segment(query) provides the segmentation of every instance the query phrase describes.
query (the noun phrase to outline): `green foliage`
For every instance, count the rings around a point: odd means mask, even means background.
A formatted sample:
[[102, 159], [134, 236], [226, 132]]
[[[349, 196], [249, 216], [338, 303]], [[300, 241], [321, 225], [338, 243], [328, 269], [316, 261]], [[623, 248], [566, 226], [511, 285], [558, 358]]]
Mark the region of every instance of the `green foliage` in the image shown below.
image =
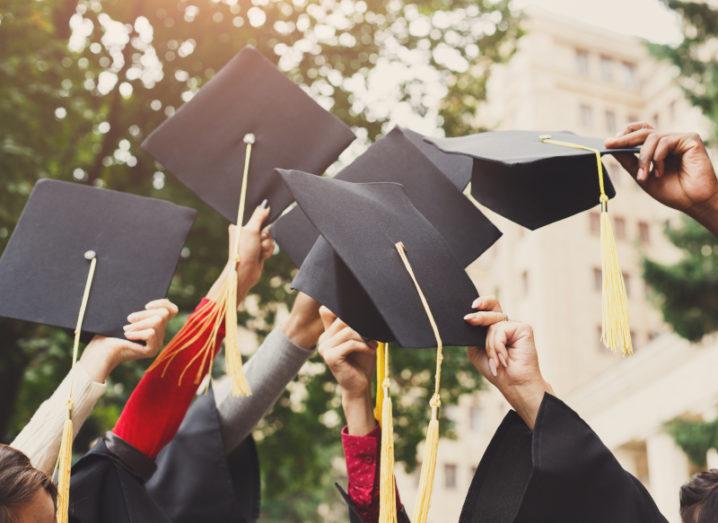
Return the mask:
[[[184, 310], [191, 309], [218, 274], [226, 252], [226, 223], [177, 182], [138, 147], [145, 136], [178, 107], [244, 45], [253, 44], [327, 108], [353, 127], [364, 144], [386, 130], [392, 113], [366, 100], [372, 85], [372, 71], [377, 64], [399, 64], [409, 71], [418, 67], [435, 75], [431, 81], [416, 75], [401, 76], [394, 105], [435, 119], [448, 135], [471, 131], [476, 108], [485, 95], [485, 85], [493, 64], [510, 57], [520, 30], [507, 0], [395, 0], [391, 1], [283, 0], [245, 2], [236, 0], [53, 0], [0, 0], [0, 120], [4, 124], [1, 138], [0, 251], [4, 248], [31, 188], [39, 177], [58, 178], [167, 199], [200, 210], [169, 295]], [[258, 428], [264, 471], [266, 519], [270, 521], [321, 521], [316, 508], [336, 503], [331, 462], [340, 455], [338, 433], [341, 420], [333, 381], [321, 365], [314, 371], [302, 375]], [[0, 364], [0, 436], [9, 441], [67, 371], [67, 334], [43, 327], [0, 319], [3, 358]], [[397, 457], [410, 467], [414, 466], [416, 445], [423, 437], [434, 358], [433, 351], [395, 352], [397, 388], [413, 399], [397, 401]], [[289, 283], [293, 269], [285, 255], [270, 259], [262, 281], [253, 291], [257, 306], [242, 314], [239, 321], [262, 336], [270, 330], [278, 310], [291, 302]], [[136, 362], [117, 369], [108, 392], [76, 442], [80, 451], [93, 437], [110, 428], [145, 365]], [[447, 357], [444, 375], [445, 406], [478, 384], [474, 373], [465, 372], [466, 357], [457, 350]], [[437, 108], [429, 105], [437, 88], [443, 94]], [[444, 432], [450, 436], [450, 423], [442, 423]]]
[[706, 457], [707, 453], [711, 448], [718, 449], [718, 419], [711, 421], [699, 421], [680, 419], [674, 419], [666, 425], [666, 429], [673, 438], [678, 446], [686, 453], [692, 463], [701, 468], [705, 468], [706, 464]]
[[718, 239], [707, 230], [691, 219], [685, 217], [679, 227], [667, 228], [666, 234], [673, 244], [682, 251], [682, 257], [678, 262], [670, 264], [662, 264], [648, 259], [644, 260], [644, 278], [655, 294], [664, 318], [679, 335], [691, 341], [699, 341], [705, 334], [718, 330]]

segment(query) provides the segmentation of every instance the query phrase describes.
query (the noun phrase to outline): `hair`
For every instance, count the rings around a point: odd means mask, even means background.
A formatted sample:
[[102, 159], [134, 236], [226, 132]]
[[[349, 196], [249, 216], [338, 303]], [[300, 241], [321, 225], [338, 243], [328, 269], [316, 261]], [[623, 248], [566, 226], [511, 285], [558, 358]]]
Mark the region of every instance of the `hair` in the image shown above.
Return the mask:
[[683, 523], [709, 523], [718, 520], [718, 469], [712, 469], [707, 471], [698, 473], [692, 477], [690, 481], [682, 486], [680, 492], [680, 512]]
[[57, 496], [57, 489], [48, 476], [39, 470], [33, 467], [28, 457], [23, 453], [7, 445], [0, 444], [0, 523], [8, 523], [14, 521], [14, 513], [15, 509], [31, 500], [36, 494], [39, 489], [44, 489], [52, 498], [54, 504], [56, 504]]

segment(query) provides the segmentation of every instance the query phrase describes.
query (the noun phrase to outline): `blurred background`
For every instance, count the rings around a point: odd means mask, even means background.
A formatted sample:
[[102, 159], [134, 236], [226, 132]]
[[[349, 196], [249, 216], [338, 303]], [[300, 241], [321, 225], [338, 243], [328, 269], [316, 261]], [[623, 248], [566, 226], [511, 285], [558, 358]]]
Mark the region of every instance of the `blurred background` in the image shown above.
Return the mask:
[[[254, 45], [329, 110], [352, 126], [359, 138], [330, 170], [333, 174], [396, 123], [432, 135], [458, 135], [485, 129], [565, 129], [596, 136], [614, 135], [629, 121], [646, 120], [665, 130], [697, 131], [713, 146], [718, 116], [718, 4], [667, 0], [605, 1], [407, 0], [0, 0], [0, 251], [4, 248], [32, 186], [39, 177], [53, 177], [167, 199], [201, 210], [169, 294], [185, 311], [190, 310], [220, 271], [226, 257], [226, 224], [139, 149], [142, 139], [194, 93], [244, 45]], [[645, 484], [668, 519], [678, 522], [678, 487], [695, 471], [718, 464], [718, 338], [710, 333], [718, 329], [718, 240], [692, 222], [650, 200], [615, 164], [610, 173], [618, 192], [611, 211], [628, 288], [636, 356], [624, 360], [600, 346], [600, 269], [598, 214], [594, 210], [531, 233], [486, 211], [505, 234], [500, 242], [467, 269], [481, 292], [497, 294], [512, 318], [529, 321], [535, 329], [545, 375], [560, 395], [591, 424], [625, 466]], [[256, 431], [263, 463], [263, 519], [267, 522], [342, 521], [345, 511], [332, 483], [345, 481], [339, 435], [343, 421], [333, 381], [315, 357]], [[443, 432], [431, 518], [432, 522], [456, 521], [474, 469], [508, 406], [469, 369], [463, 350], [451, 350], [445, 367]], [[55, 329], [0, 319], [0, 441], [10, 441], [68, 370], [69, 335]], [[397, 456], [401, 497], [410, 508], [417, 483], [416, 457], [425, 426], [434, 352], [395, 353]], [[291, 305], [291, 265], [281, 252], [270, 261], [263, 280], [247, 301], [241, 317], [248, 355]], [[119, 367], [109, 390], [76, 441], [75, 452], [81, 454], [102, 431], [110, 429], [145, 365]]]

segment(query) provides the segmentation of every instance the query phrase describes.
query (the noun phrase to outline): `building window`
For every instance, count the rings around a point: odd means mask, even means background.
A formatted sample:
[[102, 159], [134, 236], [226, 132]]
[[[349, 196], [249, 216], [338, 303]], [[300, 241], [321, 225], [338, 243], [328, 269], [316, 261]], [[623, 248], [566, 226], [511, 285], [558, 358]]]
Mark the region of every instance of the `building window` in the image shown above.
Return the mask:
[[635, 64], [628, 62], [622, 62], [621, 67], [621, 71], [622, 79], [624, 86], [629, 87], [635, 87], [637, 83], [636, 78], [636, 68]]
[[623, 273], [624, 284], [626, 291], [627, 296], [630, 297], [631, 295], [631, 278], [629, 274], [625, 273]]
[[638, 121], [639, 119], [638, 115], [633, 114], [629, 114], [628, 117], [628, 123], [633, 123]]
[[648, 223], [643, 221], [638, 221], [638, 234], [639, 240], [642, 245], [650, 245], [650, 227]]
[[593, 111], [591, 106], [587, 104], [582, 103], [579, 107], [579, 122], [582, 127], [587, 128], [591, 128], [593, 125]]
[[474, 405], [469, 407], [469, 427], [472, 432], [478, 432], [481, 422], [481, 411], [479, 406]]
[[615, 112], [611, 110], [607, 110], [605, 113], [606, 127], [608, 133], [612, 135], [617, 132], [617, 121]]
[[597, 211], [591, 211], [589, 214], [589, 225], [591, 234], [595, 236], [600, 236], [600, 213]]
[[593, 270], [593, 274], [594, 290], [597, 292], [601, 292], [602, 288], [602, 269], [594, 266]]
[[612, 58], [607, 56], [601, 56], [600, 63], [601, 72], [601, 76], [603, 80], [609, 82], [613, 81], [613, 73], [614, 63]]
[[589, 75], [589, 55], [587, 51], [582, 49], [577, 49], [575, 57], [576, 57], [576, 68], [578, 73], [582, 75]]
[[615, 216], [614, 220], [615, 235], [617, 239], [625, 240], [626, 236], [626, 221], [624, 217]]
[[457, 481], [457, 465], [448, 463], [444, 465], [444, 487], [447, 489], [455, 489]]
[[674, 100], [670, 102], [668, 110], [670, 122], [672, 123], [675, 122], [677, 115], [677, 102], [678, 101]]
[[530, 285], [528, 272], [524, 270], [521, 274], [522, 289], [525, 296], [529, 293], [529, 289]]

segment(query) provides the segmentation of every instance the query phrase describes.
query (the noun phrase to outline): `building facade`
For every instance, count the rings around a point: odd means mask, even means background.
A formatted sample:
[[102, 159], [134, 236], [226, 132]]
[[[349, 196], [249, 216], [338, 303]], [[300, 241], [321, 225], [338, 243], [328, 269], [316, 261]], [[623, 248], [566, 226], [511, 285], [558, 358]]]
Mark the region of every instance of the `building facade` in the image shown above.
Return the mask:
[[[641, 263], [644, 256], [668, 262], [678, 255], [663, 235], [665, 225], [678, 217], [676, 213], [651, 200], [617, 164], [609, 161], [609, 172], [618, 194], [609, 206], [627, 289], [636, 356], [625, 359], [608, 351], [600, 342], [601, 282], [598, 208], [532, 232], [486, 211], [505, 236], [467, 270], [482, 294], [496, 294], [512, 319], [529, 322], [534, 328], [543, 372], [559, 396], [577, 410], [614, 452], [622, 463], [644, 483], [669, 521], [678, 521], [678, 488], [693, 472], [686, 458], [663, 429], [665, 422], [681, 414], [710, 415], [718, 401], [718, 385], [711, 385], [710, 370], [718, 365], [718, 342], [709, 340], [701, 346], [690, 346], [671, 334], [642, 279]], [[539, 11], [530, 11], [525, 22], [525, 34], [514, 57], [492, 75], [486, 105], [477, 117], [477, 125], [498, 129], [571, 130], [583, 135], [604, 137], [617, 133], [630, 121], [647, 120], [666, 130], [707, 132], [710, 128], [699, 112], [690, 106], [675, 83], [676, 71], [652, 59], [642, 41]], [[457, 521], [472, 475], [490, 439], [509, 407], [490, 387], [465, 398], [444, 413], [455, 421], [458, 439], [441, 441], [430, 522]], [[412, 508], [419, 474], [398, 474], [398, 485], [407, 507]]]

